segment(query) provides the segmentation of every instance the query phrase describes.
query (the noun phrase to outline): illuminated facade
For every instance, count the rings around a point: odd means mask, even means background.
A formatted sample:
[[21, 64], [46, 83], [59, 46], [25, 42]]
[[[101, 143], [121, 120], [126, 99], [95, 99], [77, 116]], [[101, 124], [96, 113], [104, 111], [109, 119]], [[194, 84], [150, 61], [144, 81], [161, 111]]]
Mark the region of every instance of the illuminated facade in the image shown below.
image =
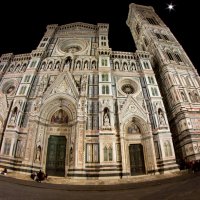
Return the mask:
[[0, 127], [1, 135], [0, 168], [5, 166], [9, 169], [24, 172], [29, 172], [41, 169], [45, 171], [50, 175], [63, 176], [74, 178], [102, 178], [111, 177], [122, 178], [136, 175], [154, 173], [164, 173], [178, 170], [174, 149], [174, 144], [178, 158], [198, 159], [200, 142], [197, 136], [200, 128], [198, 124], [200, 115], [199, 110], [200, 105], [199, 92], [199, 77], [194, 67], [184, 51], [171, 32], [156, 14], [152, 7], [130, 4], [130, 8], [127, 23], [130, 28], [138, 50], [134, 53], [114, 51], [109, 47], [108, 30], [110, 25], [101, 23], [94, 25], [79, 22], [60, 26], [56, 25], [48, 25], [47, 30], [36, 49], [29, 54], [14, 55], [10, 54], [3, 54], [0, 59], [1, 78], [0, 89]]

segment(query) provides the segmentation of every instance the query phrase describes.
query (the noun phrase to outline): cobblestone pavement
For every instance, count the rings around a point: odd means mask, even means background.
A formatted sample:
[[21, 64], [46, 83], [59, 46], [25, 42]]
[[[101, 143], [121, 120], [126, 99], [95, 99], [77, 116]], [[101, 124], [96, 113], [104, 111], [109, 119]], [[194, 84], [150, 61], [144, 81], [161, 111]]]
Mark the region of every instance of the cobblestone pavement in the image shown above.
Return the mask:
[[186, 200], [192, 199], [196, 200], [200, 199], [200, 174], [191, 174], [185, 173], [160, 175], [152, 176], [135, 177], [126, 179], [116, 180], [76, 180], [52, 177], [51, 177], [46, 181], [42, 183], [38, 183], [30, 179], [28, 175], [18, 174], [11, 173], [6, 176], [0, 176], [0, 200], [9, 200], [13, 199], [22, 200], [26, 199], [30, 200], [35, 199], [51, 200], [68, 199], [73, 200], [77, 199], [82, 200], [86, 199], [89, 200], [91, 199], [96, 200], [101, 199], [106, 200], [110, 199], [115, 200], [122, 199], [141, 200], [146, 199], [151, 200], [169, 200], [167, 199]]

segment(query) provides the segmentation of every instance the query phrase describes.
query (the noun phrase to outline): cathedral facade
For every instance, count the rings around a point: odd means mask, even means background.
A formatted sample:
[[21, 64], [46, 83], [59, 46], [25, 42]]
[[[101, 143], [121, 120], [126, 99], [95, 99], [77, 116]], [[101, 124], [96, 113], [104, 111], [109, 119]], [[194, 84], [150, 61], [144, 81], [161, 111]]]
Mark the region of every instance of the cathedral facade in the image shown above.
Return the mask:
[[181, 46], [167, 27], [157, 15], [152, 7], [130, 4], [127, 22], [136, 44], [137, 52], [127, 52], [113, 51], [109, 46], [109, 41], [108, 37], [109, 25], [100, 23], [96, 25], [77, 22], [60, 26], [54, 24], [48, 25], [46, 31], [37, 48], [30, 53], [17, 55], [9, 54], [3, 54], [0, 58], [0, 148], [0, 167], [6, 167], [11, 170], [27, 173], [41, 169], [53, 176], [63, 176], [71, 178], [122, 178], [137, 175], [153, 173], [164, 173], [178, 170], [176, 158], [198, 159], [200, 148], [200, 139], [198, 139], [200, 114], [199, 113], [200, 102], [199, 77], [194, 67]]

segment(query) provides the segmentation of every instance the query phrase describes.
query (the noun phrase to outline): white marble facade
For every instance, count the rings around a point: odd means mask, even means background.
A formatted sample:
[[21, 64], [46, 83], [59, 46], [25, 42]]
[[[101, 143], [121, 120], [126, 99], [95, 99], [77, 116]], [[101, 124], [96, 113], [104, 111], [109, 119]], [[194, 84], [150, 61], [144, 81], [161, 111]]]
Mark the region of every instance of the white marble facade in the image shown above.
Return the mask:
[[[1, 167], [6, 166], [10, 169], [25, 172], [41, 169], [45, 171], [49, 169], [49, 163], [56, 157], [55, 161], [59, 164], [59, 159], [63, 160], [62, 171], [62, 176], [74, 178], [106, 178], [110, 177], [121, 178], [142, 174], [171, 172], [178, 169], [175, 155], [174, 144], [179, 158], [193, 158], [198, 155], [200, 141], [187, 143], [179, 137], [190, 135], [190, 131], [194, 126], [199, 129], [196, 121], [200, 120], [197, 110], [199, 105], [199, 76], [180, 45], [175, 47], [173, 42], [178, 42], [172, 34], [155, 13], [152, 7], [131, 4], [127, 22], [137, 46], [137, 52], [128, 52], [112, 51], [109, 45], [108, 30], [110, 25], [100, 23], [96, 25], [77, 22], [60, 26], [55, 24], [49, 25], [37, 48], [30, 53], [17, 55], [9, 54], [3, 54], [0, 59], [0, 118], [1, 148], [0, 153]], [[59, 150], [52, 150], [55, 141], [60, 141]], [[188, 105], [197, 112], [190, 114]], [[172, 142], [172, 134], [175, 140]]]

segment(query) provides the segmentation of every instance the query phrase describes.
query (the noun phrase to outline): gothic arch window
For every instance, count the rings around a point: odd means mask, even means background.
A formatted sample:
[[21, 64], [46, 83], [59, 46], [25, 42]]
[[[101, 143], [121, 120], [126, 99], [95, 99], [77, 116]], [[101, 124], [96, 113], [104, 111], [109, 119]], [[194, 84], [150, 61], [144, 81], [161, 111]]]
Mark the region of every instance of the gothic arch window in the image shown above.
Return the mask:
[[159, 33], [155, 33], [155, 34], [157, 38], [158, 39], [162, 39], [161, 35]]
[[165, 157], [169, 157], [172, 156], [172, 150], [171, 146], [170, 141], [169, 142], [168, 140], [164, 142], [164, 147]]
[[23, 86], [20, 88], [19, 95], [24, 95], [26, 91], [26, 86]]
[[148, 82], [151, 84], [155, 84], [154, 79], [153, 77], [148, 77]]
[[24, 72], [25, 72], [27, 67], [27, 63], [24, 63], [22, 66], [21, 71]]
[[103, 150], [104, 150], [104, 161], [112, 161], [113, 159], [113, 150], [111, 146], [107, 146], [109, 147], [105, 146]]
[[15, 71], [19, 72], [20, 70], [20, 64], [18, 64], [15, 69], [14, 71]]
[[102, 81], [108, 81], [108, 74], [102, 74]]
[[11, 65], [9, 69], [9, 72], [13, 72], [14, 68], [14, 65]]
[[179, 62], [183, 62], [179, 54], [177, 53], [174, 54], [177, 61]]
[[159, 25], [159, 24], [156, 20], [155, 18], [151, 17], [147, 17], [146, 19], [149, 23], [150, 24], [155, 25]]
[[162, 35], [165, 40], [169, 41], [169, 39], [167, 35], [164, 34]]
[[109, 94], [109, 86], [107, 85], [103, 85], [102, 88], [102, 94]]
[[64, 110], [60, 109], [61, 110], [56, 111], [51, 118], [51, 123], [54, 124], [64, 124], [68, 123], [68, 116], [66, 112]]
[[150, 69], [149, 64], [148, 62], [144, 62], [144, 68], [146, 69]]
[[168, 50], [167, 55], [169, 59], [170, 60], [174, 61], [174, 59], [171, 53], [170, 53]]
[[101, 62], [102, 66], [107, 66], [108, 64], [107, 59], [102, 59]]
[[154, 87], [151, 88], [152, 96], [158, 96], [158, 93], [157, 88], [152, 88]]

